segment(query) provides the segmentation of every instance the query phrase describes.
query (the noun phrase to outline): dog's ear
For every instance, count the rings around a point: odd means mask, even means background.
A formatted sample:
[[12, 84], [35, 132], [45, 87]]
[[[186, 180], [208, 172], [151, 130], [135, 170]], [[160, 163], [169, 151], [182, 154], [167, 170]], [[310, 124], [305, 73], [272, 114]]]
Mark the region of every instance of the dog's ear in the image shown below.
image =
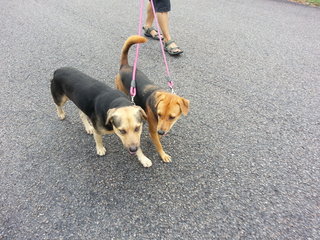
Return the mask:
[[114, 113], [116, 110], [116, 108], [113, 108], [108, 110], [106, 120], [105, 125], [107, 125], [111, 124], [113, 117]]
[[140, 115], [144, 118], [142, 119], [145, 119], [146, 121], [147, 117], [147, 116], [145, 112], [141, 107], [137, 106], [134, 107], [137, 107], [139, 110]]
[[183, 115], [187, 115], [189, 111], [189, 100], [186, 99], [182, 97], [180, 97], [179, 101], [179, 105], [183, 114]]

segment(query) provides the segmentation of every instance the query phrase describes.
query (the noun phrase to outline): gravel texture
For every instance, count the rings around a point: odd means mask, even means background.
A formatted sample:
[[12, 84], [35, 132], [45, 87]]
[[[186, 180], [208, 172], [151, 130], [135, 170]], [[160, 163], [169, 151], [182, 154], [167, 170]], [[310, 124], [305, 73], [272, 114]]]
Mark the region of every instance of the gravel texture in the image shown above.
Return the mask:
[[[137, 33], [139, 7], [138, 1], [66, 0], [1, 1], [0, 14], [0, 88], [1, 111], [0, 174], [0, 239], [248, 239], [320, 239], [320, 67], [320, 9], [283, 1], [261, 0], [234, 1], [202, 1], [180, 0], [172, 1], [172, 11], [170, 16], [172, 36], [185, 52], [180, 58], [167, 57], [177, 93], [191, 101], [190, 114], [177, 122], [169, 135], [162, 140], [164, 147], [174, 161], [168, 164], [161, 162], [148, 136], [146, 126], [141, 140], [144, 152], [153, 162], [153, 167], [146, 169], [123, 149], [119, 139], [114, 135], [104, 136], [107, 155], [103, 157], [96, 156], [93, 138], [85, 133], [76, 108], [71, 102], [66, 105], [67, 118], [64, 122], [58, 120], [49, 89], [49, 83], [55, 69], [64, 66], [75, 67], [92, 76], [111, 85], [118, 70], [120, 50], [126, 38]], [[165, 68], [162, 61], [158, 42], [151, 40], [141, 47], [138, 67], [155, 82], [166, 87]], [[129, 60], [133, 62], [134, 50], [132, 49]]]

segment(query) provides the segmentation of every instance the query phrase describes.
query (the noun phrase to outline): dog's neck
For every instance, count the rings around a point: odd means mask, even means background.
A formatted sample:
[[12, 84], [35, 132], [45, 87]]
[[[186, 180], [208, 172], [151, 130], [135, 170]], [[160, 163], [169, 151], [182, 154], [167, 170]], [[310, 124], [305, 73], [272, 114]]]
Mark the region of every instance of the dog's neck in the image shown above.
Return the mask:
[[148, 102], [148, 97], [149, 99], [151, 95], [153, 95], [158, 91], [165, 91], [159, 87], [156, 88], [152, 89], [146, 91], [142, 93], [142, 98], [147, 100]]
[[146, 106], [147, 104], [150, 108], [156, 120], [157, 118], [158, 120], [158, 115], [156, 105], [156, 99], [155, 95], [158, 90], [164, 91], [165, 90], [159, 89], [155, 90], [153, 90], [148, 96], [146, 102]]
[[109, 109], [113, 108], [117, 108], [129, 106], [132, 106], [132, 104], [130, 100], [125, 97], [121, 98], [118, 98], [112, 101], [109, 106]]

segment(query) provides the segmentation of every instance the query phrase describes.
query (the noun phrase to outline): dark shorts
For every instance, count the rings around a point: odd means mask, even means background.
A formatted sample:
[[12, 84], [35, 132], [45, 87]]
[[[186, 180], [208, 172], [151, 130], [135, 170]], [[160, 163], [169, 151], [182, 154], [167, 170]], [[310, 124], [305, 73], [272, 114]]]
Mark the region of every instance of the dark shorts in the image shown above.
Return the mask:
[[168, 12], [172, 9], [171, 8], [170, 0], [153, 0], [154, 5], [156, 13], [157, 12]]

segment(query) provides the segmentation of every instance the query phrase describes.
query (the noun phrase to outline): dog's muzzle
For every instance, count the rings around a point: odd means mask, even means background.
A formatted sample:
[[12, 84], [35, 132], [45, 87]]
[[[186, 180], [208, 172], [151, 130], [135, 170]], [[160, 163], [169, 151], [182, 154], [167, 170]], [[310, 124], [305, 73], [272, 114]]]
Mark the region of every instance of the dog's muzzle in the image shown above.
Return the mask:
[[134, 153], [135, 155], [138, 149], [138, 147], [134, 146], [133, 146], [129, 147], [129, 149], [130, 154], [132, 154], [133, 155]]
[[165, 131], [161, 130], [158, 130], [158, 134], [161, 135], [165, 135]]

